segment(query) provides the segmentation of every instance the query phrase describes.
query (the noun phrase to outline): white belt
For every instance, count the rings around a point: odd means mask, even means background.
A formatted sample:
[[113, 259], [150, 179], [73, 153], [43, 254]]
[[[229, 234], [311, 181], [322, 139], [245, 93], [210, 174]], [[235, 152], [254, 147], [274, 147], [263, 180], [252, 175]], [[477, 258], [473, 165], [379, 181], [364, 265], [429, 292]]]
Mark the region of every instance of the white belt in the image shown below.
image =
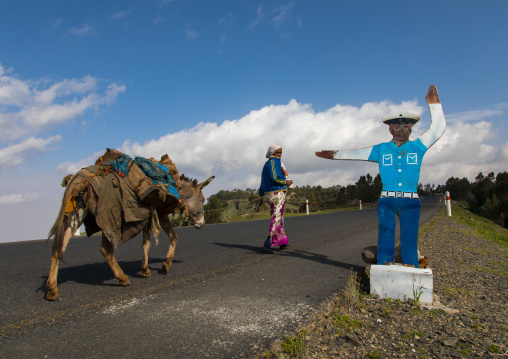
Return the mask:
[[419, 198], [417, 192], [411, 192], [393, 191], [382, 191], [380, 197], [384, 197], [403, 198], [417, 199]]

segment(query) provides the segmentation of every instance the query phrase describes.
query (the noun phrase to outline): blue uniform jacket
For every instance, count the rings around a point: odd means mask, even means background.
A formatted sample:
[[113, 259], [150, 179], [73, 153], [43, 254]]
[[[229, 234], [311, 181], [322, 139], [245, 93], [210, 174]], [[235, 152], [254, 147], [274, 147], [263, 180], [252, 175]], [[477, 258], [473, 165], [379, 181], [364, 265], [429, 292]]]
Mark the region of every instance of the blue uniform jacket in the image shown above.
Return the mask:
[[414, 141], [409, 141], [399, 147], [391, 141], [373, 146], [368, 161], [379, 162], [379, 170], [383, 185], [383, 190], [394, 191], [417, 192], [417, 188], [419, 181], [421, 162], [428, 148], [418, 138]]
[[280, 158], [274, 158], [269, 159], [264, 165], [261, 176], [261, 185], [258, 192], [260, 196], [262, 196], [267, 193], [271, 193], [281, 191], [287, 191], [286, 181], [284, 173], [282, 169], [281, 162]]

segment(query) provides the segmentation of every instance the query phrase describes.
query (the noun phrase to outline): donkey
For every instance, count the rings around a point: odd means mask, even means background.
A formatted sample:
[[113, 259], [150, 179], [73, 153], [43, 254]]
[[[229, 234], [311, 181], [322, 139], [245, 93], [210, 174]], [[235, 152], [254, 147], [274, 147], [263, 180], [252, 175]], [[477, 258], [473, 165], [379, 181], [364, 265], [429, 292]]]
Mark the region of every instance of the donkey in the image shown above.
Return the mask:
[[[60, 299], [57, 283], [58, 267], [69, 241], [78, 228], [82, 225], [86, 218], [91, 218], [97, 225], [97, 230], [101, 229], [99, 221], [94, 221], [97, 215], [97, 204], [100, 199], [96, 193], [90, 189], [83, 191], [86, 186], [88, 178], [79, 175], [81, 171], [76, 176], [66, 176], [62, 185], [67, 187], [62, 200], [62, 205], [58, 216], [48, 236], [48, 241], [53, 238], [51, 267], [46, 284], [47, 292], [46, 298], [51, 301]], [[171, 224], [168, 213], [157, 212], [152, 208], [151, 213], [146, 219], [133, 223], [127, 223], [122, 215], [121, 238], [116, 238], [114, 243], [102, 233], [101, 253], [113, 272], [114, 276], [122, 286], [130, 286], [130, 281], [120, 267], [114, 256], [115, 244], [121, 241], [125, 242], [143, 231], [143, 258], [141, 267], [143, 277], [150, 277], [151, 275], [148, 265], [148, 253], [151, 245], [150, 238], [150, 231], [158, 232], [158, 225], [154, 226], [154, 222], [160, 225], [169, 238], [170, 244], [162, 269], [166, 274], [171, 267], [178, 238]], [[186, 220], [190, 220], [193, 225], [198, 229], [202, 228], [205, 223], [203, 205], [205, 198], [201, 190], [216, 177], [213, 176], [201, 183], [196, 180], [191, 180], [183, 175], [180, 177], [181, 183], [179, 193], [182, 204], [182, 212]], [[76, 197], [78, 192], [80, 203], [87, 203], [86, 207], [68, 211], [68, 205], [70, 197]], [[106, 176], [114, 176], [112, 173]]]

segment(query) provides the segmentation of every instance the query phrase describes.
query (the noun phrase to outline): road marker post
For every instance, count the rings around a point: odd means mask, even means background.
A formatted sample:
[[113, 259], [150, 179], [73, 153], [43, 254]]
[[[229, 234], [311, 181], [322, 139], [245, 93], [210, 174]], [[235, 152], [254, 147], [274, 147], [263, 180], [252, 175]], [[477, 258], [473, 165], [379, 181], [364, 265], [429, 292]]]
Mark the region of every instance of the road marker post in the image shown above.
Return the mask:
[[449, 191], [446, 191], [445, 194], [445, 204], [447, 212], [447, 216], [452, 216], [451, 207], [451, 200]]

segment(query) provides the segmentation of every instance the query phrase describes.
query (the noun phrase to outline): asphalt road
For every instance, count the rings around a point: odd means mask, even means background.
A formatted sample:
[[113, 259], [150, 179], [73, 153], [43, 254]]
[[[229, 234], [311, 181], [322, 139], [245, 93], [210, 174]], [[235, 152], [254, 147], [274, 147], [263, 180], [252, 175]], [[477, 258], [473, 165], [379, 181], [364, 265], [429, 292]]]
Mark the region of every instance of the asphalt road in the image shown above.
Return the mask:
[[[172, 268], [166, 276], [160, 270], [169, 243], [162, 233], [158, 246], [152, 245], [150, 260], [151, 278], [141, 278], [141, 237], [119, 245], [116, 252], [117, 260], [132, 283], [129, 287], [120, 287], [100, 253], [100, 237], [76, 237], [71, 240], [59, 272], [60, 302], [45, 301], [45, 285], [50, 265], [50, 248], [43, 240], [0, 244], [0, 358], [145, 358], [153, 357], [178, 358], [245, 358], [264, 351], [275, 340], [281, 339], [311, 317], [315, 310], [334, 293], [344, 288], [351, 268], [364, 267], [360, 253], [364, 247], [377, 244], [377, 213], [374, 208], [361, 211], [345, 212], [286, 218], [286, 230], [291, 246], [275, 255], [262, 254], [261, 246], [268, 227], [268, 220], [209, 225], [200, 230], [189, 227], [176, 229], [179, 239]], [[424, 198], [422, 202], [421, 225], [431, 219], [443, 207], [438, 198]]]

